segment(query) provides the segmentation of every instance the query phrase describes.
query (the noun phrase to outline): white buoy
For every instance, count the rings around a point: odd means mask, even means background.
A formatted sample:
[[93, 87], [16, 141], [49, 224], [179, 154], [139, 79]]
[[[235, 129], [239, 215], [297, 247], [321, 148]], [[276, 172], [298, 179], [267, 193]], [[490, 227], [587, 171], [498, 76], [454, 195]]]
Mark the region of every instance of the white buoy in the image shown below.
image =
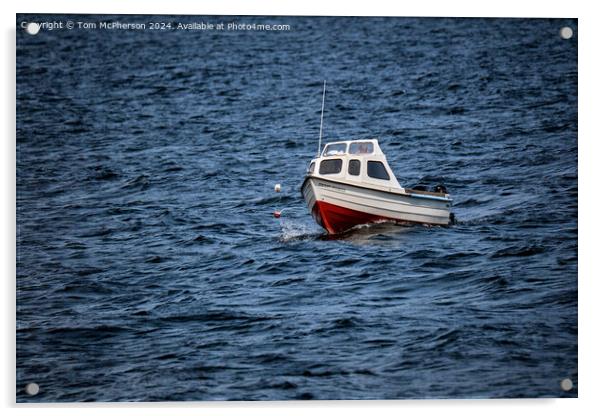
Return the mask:
[[279, 184], [275, 184], [274, 188], [275, 192], [279, 193], [281, 190], [281, 185]]

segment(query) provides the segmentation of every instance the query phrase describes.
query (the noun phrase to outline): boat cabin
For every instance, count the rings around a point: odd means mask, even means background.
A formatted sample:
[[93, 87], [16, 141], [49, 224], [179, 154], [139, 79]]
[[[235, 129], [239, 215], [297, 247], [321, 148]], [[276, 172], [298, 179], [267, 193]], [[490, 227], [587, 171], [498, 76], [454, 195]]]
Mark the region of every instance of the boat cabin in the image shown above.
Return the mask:
[[366, 184], [371, 184], [384, 187], [402, 189], [388, 164], [385, 156], [375, 138], [367, 140], [354, 140], [334, 142], [326, 144], [320, 156], [312, 160], [308, 169], [308, 175], [348, 182], [354, 182]]

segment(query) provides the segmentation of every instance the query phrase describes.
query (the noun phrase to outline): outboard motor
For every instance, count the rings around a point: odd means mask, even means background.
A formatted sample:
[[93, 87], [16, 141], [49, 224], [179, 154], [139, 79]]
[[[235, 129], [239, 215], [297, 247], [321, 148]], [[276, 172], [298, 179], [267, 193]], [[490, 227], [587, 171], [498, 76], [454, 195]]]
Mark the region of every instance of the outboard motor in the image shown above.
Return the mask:
[[432, 190], [432, 192], [438, 193], [442, 193], [447, 194], [447, 190], [445, 186], [441, 184], [437, 184], [439, 185], [434, 186]]

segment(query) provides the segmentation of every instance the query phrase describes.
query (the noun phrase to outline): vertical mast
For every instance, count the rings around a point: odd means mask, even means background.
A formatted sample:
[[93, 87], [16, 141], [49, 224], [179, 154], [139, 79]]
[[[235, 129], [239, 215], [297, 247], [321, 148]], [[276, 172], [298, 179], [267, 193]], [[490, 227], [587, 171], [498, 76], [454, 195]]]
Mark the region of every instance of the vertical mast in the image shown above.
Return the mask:
[[323, 93], [322, 105], [321, 112], [320, 124], [319, 141], [318, 153], [317, 156], [320, 157], [321, 149], [322, 132], [323, 128], [323, 118], [324, 106], [325, 98], [326, 80], [324, 80]]

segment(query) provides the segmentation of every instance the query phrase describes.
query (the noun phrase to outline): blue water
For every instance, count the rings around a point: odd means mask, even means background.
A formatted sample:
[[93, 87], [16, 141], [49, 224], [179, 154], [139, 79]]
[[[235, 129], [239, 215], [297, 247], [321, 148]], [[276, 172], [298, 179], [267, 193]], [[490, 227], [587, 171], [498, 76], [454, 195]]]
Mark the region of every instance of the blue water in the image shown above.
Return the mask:
[[[202, 31], [42, 30], [36, 37], [17, 30], [17, 358], [17, 401], [115, 401], [577, 397], [577, 21], [564, 19], [485, 19], [226, 17], [69, 16], [75, 20], [289, 23], [290, 31]], [[444, 183], [453, 198], [457, 224], [448, 228], [378, 224], [331, 239], [313, 221], [298, 190], [308, 163], [317, 150], [322, 84], [327, 79], [324, 140], [377, 137], [402, 186]], [[17, 15], [17, 21], [65, 20], [69, 17]], [[22, 388], [31, 381], [40, 385], [40, 394], [29, 397]], [[575, 32], [573, 39], [561, 39], [559, 29], [569, 24]], [[563, 378], [571, 378], [575, 388], [565, 393], [558, 385]], [[285, 209], [281, 219], [272, 218], [274, 209]], [[282, 183], [283, 193], [274, 194], [273, 184]]]

